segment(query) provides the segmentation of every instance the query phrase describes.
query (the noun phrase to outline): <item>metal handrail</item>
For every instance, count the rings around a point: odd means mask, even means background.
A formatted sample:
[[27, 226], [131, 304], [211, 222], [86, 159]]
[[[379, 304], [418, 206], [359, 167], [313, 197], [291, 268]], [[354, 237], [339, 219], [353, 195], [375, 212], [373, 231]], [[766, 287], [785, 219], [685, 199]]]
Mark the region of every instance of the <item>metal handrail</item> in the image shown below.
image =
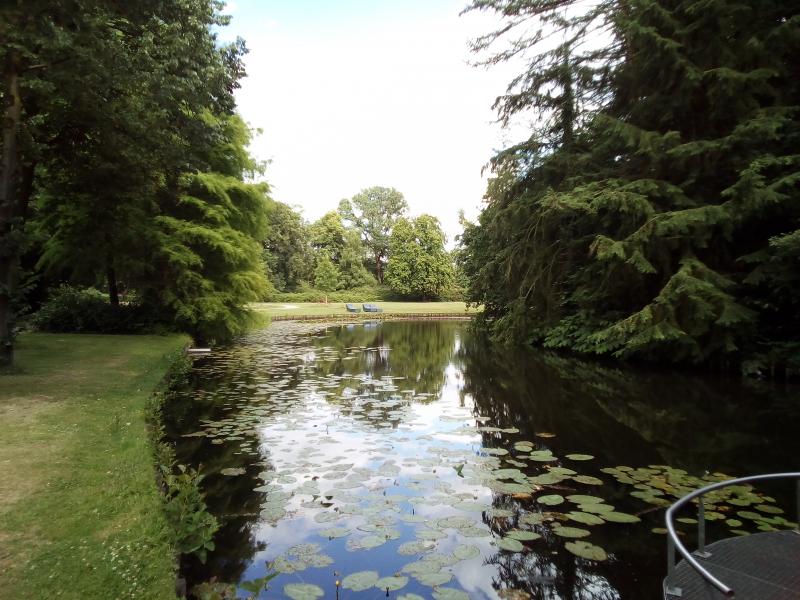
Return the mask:
[[705, 508], [701, 497], [712, 491], [734, 485], [747, 484], [758, 481], [787, 478], [797, 479], [797, 494], [796, 498], [798, 523], [800, 523], [800, 472], [789, 472], [759, 475], [723, 481], [706, 486], [688, 494], [677, 501], [666, 511], [665, 519], [668, 538], [668, 574], [665, 583], [665, 591], [667, 595], [681, 596], [681, 590], [667, 587], [670, 577], [674, 574], [675, 564], [675, 549], [679, 552], [691, 567], [705, 579], [727, 597], [734, 597], [734, 590], [723, 583], [698, 562], [679, 540], [673, 521], [674, 514], [692, 500], [699, 497], [698, 514], [698, 550], [694, 553], [701, 558], [706, 558], [711, 555], [705, 550]]

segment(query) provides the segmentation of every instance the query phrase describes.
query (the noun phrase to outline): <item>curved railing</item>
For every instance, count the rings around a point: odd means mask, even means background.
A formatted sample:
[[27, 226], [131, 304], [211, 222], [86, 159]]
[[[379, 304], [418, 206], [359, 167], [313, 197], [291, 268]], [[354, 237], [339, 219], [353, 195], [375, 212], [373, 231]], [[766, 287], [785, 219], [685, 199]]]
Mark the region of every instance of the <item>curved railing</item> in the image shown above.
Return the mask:
[[[668, 538], [668, 573], [665, 583], [665, 591], [666, 595], [680, 596], [681, 592], [679, 588], [670, 587], [669, 582], [674, 573], [675, 567], [675, 553], [676, 549], [691, 567], [706, 581], [727, 597], [733, 597], [735, 592], [706, 569], [695, 557], [707, 558], [711, 555], [705, 550], [705, 509], [702, 497], [709, 492], [730, 486], [750, 483], [767, 480], [788, 478], [797, 480], [797, 494], [796, 498], [798, 514], [797, 518], [800, 523], [800, 472], [789, 472], [759, 475], [723, 481], [709, 485], [688, 494], [677, 501], [667, 510], [665, 518]], [[698, 550], [691, 554], [681, 542], [678, 537], [673, 521], [674, 514], [695, 499], [699, 497], [698, 508]]]

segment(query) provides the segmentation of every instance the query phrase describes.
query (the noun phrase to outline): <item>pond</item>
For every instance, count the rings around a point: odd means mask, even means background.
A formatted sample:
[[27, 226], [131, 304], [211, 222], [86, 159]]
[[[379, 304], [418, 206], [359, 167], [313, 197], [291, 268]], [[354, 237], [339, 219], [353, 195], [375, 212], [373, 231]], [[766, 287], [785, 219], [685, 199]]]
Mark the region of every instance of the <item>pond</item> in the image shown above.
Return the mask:
[[[462, 322], [401, 321], [334, 325], [281, 322], [241, 339], [236, 345], [195, 360], [190, 388], [180, 393], [166, 408], [168, 436], [175, 442], [179, 462], [202, 467], [207, 503], [222, 525], [205, 566], [193, 561], [184, 566], [191, 583], [211, 578], [240, 585], [277, 572], [259, 598], [437, 598], [658, 599], [667, 561], [662, 508], [692, 489], [721, 478], [797, 469], [800, 394], [798, 390], [579, 360], [561, 355], [492, 346]], [[737, 488], [710, 499], [706, 507], [710, 539], [793, 526], [791, 491], [780, 486], [766, 489]], [[680, 524], [687, 544], [694, 543], [694, 514], [685, 514]]]

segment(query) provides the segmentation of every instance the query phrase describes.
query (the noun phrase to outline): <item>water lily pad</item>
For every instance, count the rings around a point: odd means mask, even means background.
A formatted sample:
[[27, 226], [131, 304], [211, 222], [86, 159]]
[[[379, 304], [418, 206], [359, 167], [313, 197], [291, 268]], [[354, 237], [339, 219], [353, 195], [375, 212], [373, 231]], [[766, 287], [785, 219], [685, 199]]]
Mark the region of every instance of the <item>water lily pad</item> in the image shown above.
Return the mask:
[[614, 507], [610, 505], [606, 504], [580, 504], [578, 508], [583, 512], [593, 513], [602, 516], [607, 513], [614, 512]]
[[556, 434], [548, 432], [538, 432], [534, 434], [536, 437], [545, 438], [551, 438], [556, 437]]
[[567, 496], [568, 501], [578, 504], [596, 504], [603, 503], [604, 499], [599, 497], [588, 495], [571, 495]]
[[756, 512], [748, 511], [738, 511], [736, 514], [741, 517], [747, 519], [752, 520], [756, 520], [760, 519], [764, 516]]
[[447, 583], [452, 580], [452, 573], [445, 571], [433, 571], [431, 572], [422, 572], [414, 575], [415, 579], [422, 584], [431, 587], [439, 586]]
[[652, 533], [661, 534], [667, 534], [668, 532], [669, 531], [665, 528], [657, 527], [651, 529]]
[[390, 576], [379, 579], [374, 585], [374, 587], [383, 591], [395, 591], [400, 589], [408, 583], [408, 578], [404, 576]]
[[564, 456], [570, 460], [577, 461], [584, 461], [591, 460], [595, 458], [593, 455], [583, 454], [568, 454]]
[[434, 600], [469, 600], [469, 595], [465, 592], [450, 588], [443, 588], [435, 588], [432, 594]]
[[529, 456], [531, 460], [542, 462], [549, 462], [558, 460], [549, 450], [540, 450], [538, 451], [531, 452]]
[[421, 541], [408, 542], [401, 544], [398, 548], [398, 553], [405, 556], [409, 556], [429, 552], [435, 548], [435, 542], [428, 540], [419, 540]]
[[605, 522], [602, 518], [594, 514], [582, 512], [572, 511], [567, 513], [567, 517], [572, 520], [583, 524], [590, 525], [599, 525]]
[[728, 519], [726, 520], [726, 524], [730, 527], [738, 528], [739, 527], [743, 524], [742, 521], [735, 519]]
[[589, 531], [584, 529], [566, 526], [553, 527], [552, 532], [560, 537], [575, 538], [580, 538], [585, 537], [590, 535]]
[[398, 600], [425, 600], [424, 598], [415, 594], [411, 593], [407, 593], [407, 594], [400, 595], [397, 599]]
[[351, 531], [350, 529], [342, 528], [335, 528], [337, 527], [320, 530], [318, 533], [320, 536], [332, 539], [343, 537], [348, 535]]
[[690, 517], [681, 517], [676, 519], [676, 521], [686, 524], [697, 524], [697, 519]]
[[422, 540], [426, 540], [433, 541], [441, 539], [447, 537], [447, 534], [437, 530], [431, 529], [424, 529], [418, 530], [415, 534], [418, 539]]
[[541, 538], [541, 535], [535, 532], [530, 531], [518, 530], [514, 530], [506, 533], [506, 537], [522, 541], [530, 541], [535, 540]]
[[571, 478], [575, 481], [587, 485], [602, 485], [603, 481], [600, 479], [592, 476], [584, 475], [579, 475]]
[[285, 585], [283, 589], [285, 595], [293, 600], [315, 600], [324, 596], [324, 590], [317, 585], [304, 583], [291, 583]]
[[497, 540], [497, 546], [502, 549], [511, 552], [520, 552], [524, 550], [524, 546], [521, 542], [516, 539], [508, 537], [504, 537]]
[[761, 504], [754, 507], [758, 511], [770, 514], [782, 514], [784, 511], [779, 507], [766, 504]]
[[613, 511], [615, 512], [610, 512], [602, 513], [602, 517], [605, 521], [619, 523], [636, 523], [642, 521], [639, 517], [631, 514], [620, 512]]
[[584, 541], [579, 540], [577, 541], [565, 543], [565, 548], [574, 555], [587, 559], [595, 561], [603, 561], [607, 559], [607, 555], [603, 548]]
[[453, 552], [453, 554], [457, 559], [462, 560], [468, 560], [476, 557], [480, 555], [480, 551], [477, 546], [469, 545], [462, 545], [457, 546]]
[[571, 469], [563, 467], [551, 467], [548, 472], [552, 474], [568, 476], [577, 475], [577, 472]]
[[235, 468], [225, 468], [220, 471], [220, 474], [227, 476], [236, 476], [244, 474], [247, 470], [245, 468], [237, 467]]
[[380, 577], [377, 571], [362, 571], [360, 572], [354, 573], [344, 578], [341, 583], [342, 588], [358, 592], [373, 587]]
[[564, 497], [560, 495], [544, 495], [546, 496], [541, 496], [536, 499], [538, 503], [550, 506], [558, 505], [564, 502]]

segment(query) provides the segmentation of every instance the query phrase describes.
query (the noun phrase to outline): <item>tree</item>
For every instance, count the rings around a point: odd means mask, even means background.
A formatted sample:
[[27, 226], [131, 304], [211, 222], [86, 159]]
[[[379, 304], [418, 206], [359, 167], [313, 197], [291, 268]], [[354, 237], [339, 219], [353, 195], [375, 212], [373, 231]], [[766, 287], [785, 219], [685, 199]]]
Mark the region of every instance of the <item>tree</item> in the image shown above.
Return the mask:
[[[800, 163], [796, 151], [800, 130], [800, 84], [791, 74], [800, 67], [794, 48], [800, 39], [796, 25], [797, 3], [722, 0], [715, 2], [599, 2], [589, 6], [574, 1], [475, 1], [472, 7], [504, 13], [512, 25], [524, 27], [535, 17], [546, 25], [530, 39], [516, 40], [508, 52], [496, 55], [500, 61], [521, 48], [534, 48], [549, 32], [565, 42], [556, 49], [543, 49], [515, 81], [528, 86], [509, 103], [501, 100], [500, 110], [523, 111], [551, 98], [563, 103], [555, 127], [537, 127], [529, 141], [500, 152], [493, 161], [494, 176], [487, 191], [489, 202], [476, 225], [466, 226], [461, 263], [470, 279], [469, 299], [484, 304], [487, 324], [497, 337], [598, 354], [739, 366], [746, 371], [800, 366], [798, 304], [796, 271], [787, 268], [800, 219], [796, 197], [800, 180]], [[601, 26], [608, 35], [603, 47], [594, 49], [586, 33]], [[482, 39], [497, 43], [501, 32]]]
[[347, 289], [376, 284], [375, 278], [364, 265], [365, 256], [364, 247], [360, 237], [357, 231], [348, 228], [345, 232], [345, 244], [341, 250], [337, 264], [342, 276], [342, 288]]
[[[233, 92], [243, 74], [241, 58], [245, 48], [241, 42], [219, 47], [210, 28], [226, 24], [213, 0], [164, 4], [155, 0], [132, 3], [110, 3], [99, 0], [18, 0], [4, 3], [0, 31], [5, 42], [0, 50], [4, 70], [3, 101], [8, 107], [4, 121], [2, 192], [0, 209], [0, 344], [10, 349], [11, 317], [8, 300], [13, 294], [15, 268], [28, 213], [44, 212], [38, 201], [59, 213], [59, 236], [47, 248], [49, 264], [74, 265], [74, 277], [91, 278], [101, 272], [107, 279], [111, 302], [118, 302], [117, 271], [143, 272], [147, 256], [138, 240], [152, 239], [156, 198], [166, 191], [177, 196], [183, 172], [209, 170], [203, 152], [215, 144], [216, 129], [205, 121], [204, 114], [231, 115], [234, 108]], [[45, 230], [56, 221], [50, 218]]]
[[311, 245], [317, 252], [326, 254], [341, 273], [341, 284], [343, 288], [349, 289], [370, 284], [375, 281], [364, 266], [364, 249], [358, 232], [351, 228], [345, 228], [341, 216], [338, 212], [331, 211], [310, 226], [309, 231]]
[[449, 253], [445, 250], [445, 237], [437, 219], [429, 215], [422, 215], [413, 220], [402, 218], [398, 220], [393, 229], [390, 241], [389, 260], [386, 275], [386, 283], [395, 291], [401, 295], [429, 299], [437, 298], [454, 284], [454, 272]]
[[336, 267], [324, 252], [317, 258], [317, 265], [314, 272], [314, 284], [317, 289], [327, 292], [335, 291], [340, 286], [340, 273]]
[[350, 222], [360, 233], [362, 239], [372, 255], [375, 265], [375, 274], [379, 283], [383, 283], [383, 276], [384, 264], [389, 251], [389, 238], [393, 227], [398, 218], [404, 215], [408, 208], [407, 204], [402, 194], [393, 188], [373, 187], [362, 190], [349, 200], [345, 199], [339, 203], [339, 213], [343, 220]]
[[265, 269], [268, 277], [278, 291], [287, 291], [296, 289], [301, 283], [310, 281], [313, 274], [313, 258], [310, 253], [307, 228], [300, 214], [284, 203], [272, 200], [267, 205], [268, 230], [263, 242]]
[[335, 211], [330, 211], [309, 227], [309, 240], [313, 248], [318, 251], [324, 251], [330, 259], [336, 263], [340, 260], [341, 254], [346, 244], [346, 230], [342, 221], [341, 215]]

